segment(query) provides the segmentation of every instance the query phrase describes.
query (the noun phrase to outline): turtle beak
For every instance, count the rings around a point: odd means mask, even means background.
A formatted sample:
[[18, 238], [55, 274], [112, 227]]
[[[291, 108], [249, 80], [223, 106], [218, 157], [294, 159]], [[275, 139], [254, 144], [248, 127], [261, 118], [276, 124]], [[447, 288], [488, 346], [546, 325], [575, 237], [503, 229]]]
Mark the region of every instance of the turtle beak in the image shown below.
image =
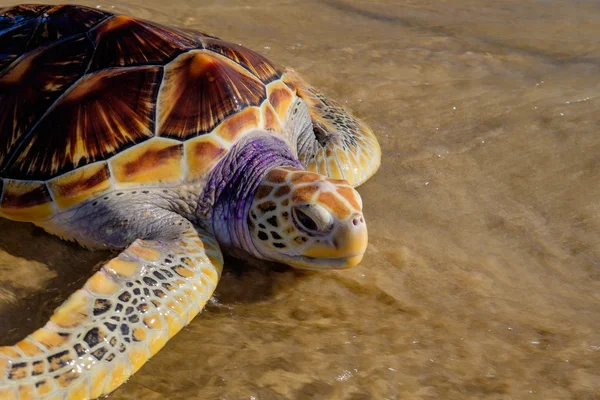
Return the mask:
[[364, 217], [361, 213], [356, 213], [349, 219], [337, 225], [329, 239], [317, 244], [313, 245], [303, 253], [303, 257], [299, 258], [293, 265], [300, 268], [313, 269], [346, 269], [354, 267], [361, 262], [368, 245], [368, 235], [367, 228]]

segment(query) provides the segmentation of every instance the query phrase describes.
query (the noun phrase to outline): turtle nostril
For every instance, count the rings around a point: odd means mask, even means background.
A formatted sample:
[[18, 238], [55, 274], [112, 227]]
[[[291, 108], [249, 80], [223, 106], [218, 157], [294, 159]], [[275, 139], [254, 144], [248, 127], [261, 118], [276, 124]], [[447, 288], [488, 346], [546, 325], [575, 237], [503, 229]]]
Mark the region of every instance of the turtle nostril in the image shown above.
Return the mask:
[[364, 219], [362, 215], [360, 214], [355, 214], [352, 220], [353, 225], [356, 226], [363, 224], [364, 224]]

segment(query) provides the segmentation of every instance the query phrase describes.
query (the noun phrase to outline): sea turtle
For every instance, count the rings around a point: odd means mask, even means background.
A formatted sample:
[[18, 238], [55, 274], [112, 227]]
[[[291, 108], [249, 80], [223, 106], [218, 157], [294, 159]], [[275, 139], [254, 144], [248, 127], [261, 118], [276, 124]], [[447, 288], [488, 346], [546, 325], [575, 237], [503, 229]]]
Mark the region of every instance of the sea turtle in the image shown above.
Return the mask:
[[94, 398], [110, 392], [122, 384], [203, 308], [216, 286], [222, 271], [222, 250], [235, 256], [248, 255], [297, 267], [315, 269], [351, 268], [360, 262], [368, 242], [360, 195], [353, 189], [375, 173], [380, 163], [380, 147], [370, 128], [301, 79], [292, 69], [280, 70], [262, 56], [239, 45], [228, 43], [208, 34], [166, 27], [152, 22], [76, 5], [20, 5], [0, 10], [0, 216], [17, 221], [29, 221], [58, 236], [90, 248], [120, 249], [121, 254], [110, 260], [56, 310], [46, 325], [15, 345], [0, 348], [0, 399], [53, 398]]

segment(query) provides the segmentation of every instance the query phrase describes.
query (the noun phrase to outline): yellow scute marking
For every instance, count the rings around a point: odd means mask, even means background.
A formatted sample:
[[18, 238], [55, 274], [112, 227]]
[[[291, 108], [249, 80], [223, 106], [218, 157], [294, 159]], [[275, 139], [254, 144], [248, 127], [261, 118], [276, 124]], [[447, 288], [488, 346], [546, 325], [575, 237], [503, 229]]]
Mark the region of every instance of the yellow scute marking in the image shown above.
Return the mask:
[[92, 374], [90, 377], [90, 381], [92, 385], [90, 389], [90, 398], [97, 398], [104, 394], [103, 390], [108, 373], [108, 369], [105, 363], [99, 363], [99, 365], [96, 365], [92, 372]]
[[292, 103], [294, 95], [292, 91], [280, 80], [270, 83], [267, 87], [267, 93], [268, 99], [271, 104], [279, 117], [279, 121], [286, 121], [288, 111]]
[[75, 384], [69, 391], [68, 396], [69, 400], [84, 400], [89, 399], [89, 387], [85, 381], [86, 380], [81, 380]]
[[185, 144], [185, 150], [188, 166], [188, 173], [186, 179], [188, 181], [193, 181], [203, 176], [215, 166], [219, 160], [223, 157], [227, 150], [228, 149], [224, 147], [209, 135], [205, 135], [189, 140]]
[[129, 353], [129, 360], [132, 366], [132, 374], [139, 370], [144, 363], [149, 359], [151, 355], [149, 354], [148, 350], [145, 346], [141, 345], [133, 345]]
[[19, 388], [19, 400], [33, 400], [35, 397], [35, 391], [33, 385], [21, 385]]
[[20, 358], [21, 356], [16, 350], [9, 346], [3, 346], [5, 347], [0, 347], [0, 355], [3, 355], [12, 358]]
[[181, 181], [183, 176], [183, 167], [182, 163], [183, 155], [183, 144], [174, 140], [163, 138], [153, 138], [145, 142], [123, 152], [117, 155], [110, 160], [110, 164], [115, 178], [120, 184], [128, 184], [133, 185], [147, 183], [176, 183]]
[[283, 130], [282, 126], [276, 112], [268, 101], [265, 101], [261, 106], [261, 110], [263, 117], [263, 127], [265, 130], [269, 130], [281, 133]]
[[43, 396], [50, 393], [53, 390], [54, 386], [52, 381], [49, 377], [42, 383], [36, 383], [37, 389], [37, 395], [39, 396]]
[[35, 340], [45, 346], [46, 348], [51, 349], [55, 348], [65, 343], [69, 338], [61, 336], [56, 333], [44, 328], [40, 328], [31, 334], [31, 338]]
[[89, 312], [90, 297], [85, 291], [79, 290], [72, 295], [64, 304], [57, 309], [50, 319], [54, 323], [63, 328], [69, 328], [77, 326], [81, 322], [85, 320], [88, 316]]
[[23, 221], [27, 222], [32, 221], [38, 221], [47, 219], [54, 214], [54, 211], [51, 203], [46, 204], [24, 208], [11, 209], [0, 208], [0, 216], [16, 221]]
[[148, 328], [153, 329], [161, 329], [163, 325], [162, 320], [159, 314], [154, 313], [152, 314], [146, 315], [143, 320], [144, 323]]
[[[214, 269], [207, 267], [202, 267], [201, 270], [204, 275], [208, 278], [210, 279], [214, 286], [216, 286], [218, 282], [219, 277], [217, 273]], [[213, 261], [213, 266], [214, 264], [216, 268], [217, 267], [214, 262]]]
[[61, 209], [69, 208], [106, 191], [111, 188], [110, 178], [106, 163], [102, 162], [83, 167], [54, 179], [48, 182], [48, 186], [56, 202]]
[[16, 346], [28, 356], [34, 356], [43, 353], [43, 350], [42, 350], [36, 345], [27, 338], [17, 343]]
[[167, 332], [160, 331], [156, 332], [151, 335], [149, 335], [150, 337], [148, 341], [148, 346], [152, 355], [156, 354], [166, 343], [170, 337], [165, 333]]
[[107, 270], [122, 277], [129, 278], [133, 277], [139, 270], [139, 266], [140, 266], [138, 262], [122, 260], [118, 258], [116, 258], [109, 261], [105, 266]]
[[172, 312], [165, 313], [165, 317], [167, 324], [169, 335], [169, 337], [173, 337], [176, 334], [182, 329], [184, 325], [180, 322], [179, 318]]
[[107, 276], [104, 272], [100, 271], [92, 276], [86, 283], [85, 287], [91, 292], [99, 294], [112, 294], [116, 292], [120, 287], [119, 285]]
[[158, 250], [146, 247], [136, 244], [134, 244], [128, 248], [128, 251], [140, 258], [146, 261], [155, 261], [159, 259], [161, 255], [160, 251]]
[[120, 359], [113, 368], [109, 378], [104, 389], [104, 393], [110, 393], [125, 382], [131, 375], [131, 373], [127, 364], [124, 359]]
[[235, 142], [243, 133], [249, 130], [259, 128], [260, 116], [260, 111], [258, 107], [248, 107], [242, 111], [229, 117], [218, 126], [215, 130], [215, 134], [227, 141], [231, 143]]
[[0, 388], [0, 398], [4, 400], [17, 400], [17, 396], [13, 389], [11, 388]]
[[16, 221], [40, 221], [50, 218], [54, 213], [54, 209], [51, 198], [43, 182], [14, 181], [6, 179], [4, 182], [4, 188], [0, 205], [0, 215]]

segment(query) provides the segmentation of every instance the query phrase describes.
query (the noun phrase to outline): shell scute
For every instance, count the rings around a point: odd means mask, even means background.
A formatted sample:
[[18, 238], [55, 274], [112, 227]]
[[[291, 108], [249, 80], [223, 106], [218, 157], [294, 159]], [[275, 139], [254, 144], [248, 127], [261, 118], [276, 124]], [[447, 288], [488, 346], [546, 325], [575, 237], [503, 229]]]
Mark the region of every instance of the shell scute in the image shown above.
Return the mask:
[[7, 166], [5, 176], [13, 178], [24, 177], [28, 179], [48, 179], [81, 166], [105, 159], [124, 149], [153, 136], [156, 94], [162, 71], [160, 67], [141, 67], [133, 69], [110, 69], [86, 76], [80, 80], [56, 102], [22, 143], [21, 150], [12, 165]]
[[215, 134], [230, 143], [233, 143], [239, 139], [243, 134], [249, 130], [259, 128], [261, 119], [260, 109], [257, 107], [248, 107], [240, 112], [229, 117], [219, 125], [215, 130]]
[[194, 38], [184, 33], [169, 29], [160, 25], [126, 16], [114, 16], [92, 30], [89, 35], [96, 44], [96, 51], [90, 66], [90, 71], [95, 71], [103, 68], [119, 66], [126, 66], [146, 64], [166, 63], [185, 50], [199, 46]]
[[110, 14], [95, 9], [71, 5], [50, 6], [46, 5], [19, 5], [0, 12], [0, 61], [0, 71], [26, 52], [36, 49], [43, 45], [47, 44], [76, 35], [85, 33], [96, 24], [107, 18]]
[[261, 55], [245, 47], [213, 38], [202, 38], [201, 40], [205, 48], [218, 53], [235, 61], [250, 71], [259, 78], [262, 82], [266, 84], [280, 77], [281, 73], [271, 62]]
[[185, 180], [191, 181], [195, 180], [203, 176], [215, 166], [219, 160], [223, 158], [228, 149], [221, 144], [210, 135], [205, 135], [191, 139], [185, 142], [185, 149], [188, 166], [188, 173]]
[[92, 8], [64, 4], [58, 5], [44, 11], [38, 18], [38, 22], [37, 27], [28, 44], [27, 49], [31, 50], [52, 42], [84, 33], [96, 25], [110, 16], [111, 14]]
[[59, 208], [66, 209], [78, 204], [87, 199], [106, 191], [111, 188], [110, 173], [106, 162], [101, 162], [95, 164], [89, 165], [58, 177], [48, 182], [48, 186]]
[[277, 81], [272, 83], [267, 86], [268, 99], [271, 104], [279, 117], [280, 121], [286, 121], [288, 111], [293, 101], [294, 97], [294, 93], [281, 81]]
[[215, 127], [229, 116], [249, 106], [259, 106], [266, 97], [264, 84], [254, 76], [236, 63], [218, 54], [205, 50], [194, 50], [179, 56], [165, 67], [164, 80], [158, 98], [158, 135], [183, 140], [212, 131]]
[[183, 143], [174, 140], [162, 138], [153, 138], [145, 142], [123, 152], [117, 155], [110, 160], [111, 169], [118, 184], [127, 184], [136, 185], [154, 183], [173, 183], [182, 181], [183, 176]]
[[13, 25], [0, 32], [0, 72], [3, 70], [27, 50], [27, 44], [34, 32], [37, 26], [37, 19], [28, 20], [28, 19], [23, 22]]
[[33, 221], [44, 220], [54, 214], [54, 209], [51, 197], [46, 185], [42, 182], [17, 181], [11, 180], [4, 180], [4, 186], [2, 200], [0, 203], [0, 214], [17, 221]]
[[263, 116], [263, 129], [276, 132], [283, 132], [283, 128], [281, 123], [277, 114], [271, 105], [269, 101], [264, 101], [261, 107], [261, 111]]
[[23, 4], [0, 9], [0, 34], [1, 31], [17, 24], [21, 24], [28, 21], [36, 18], [45, 10], [46, 10], [52, 7], [50, 5], [32, 4]]
[[17, 63], [10, 66], [0, 77], [0, 166], [4, 164], [5, 159], [11, 152], [19, 140], [23, 138], [49, 107], [69, 86], [83, 75], [92, 52], [91, 44], [84, 36], [63, 41], [47, 48], [41, 48], [27, 54]]

